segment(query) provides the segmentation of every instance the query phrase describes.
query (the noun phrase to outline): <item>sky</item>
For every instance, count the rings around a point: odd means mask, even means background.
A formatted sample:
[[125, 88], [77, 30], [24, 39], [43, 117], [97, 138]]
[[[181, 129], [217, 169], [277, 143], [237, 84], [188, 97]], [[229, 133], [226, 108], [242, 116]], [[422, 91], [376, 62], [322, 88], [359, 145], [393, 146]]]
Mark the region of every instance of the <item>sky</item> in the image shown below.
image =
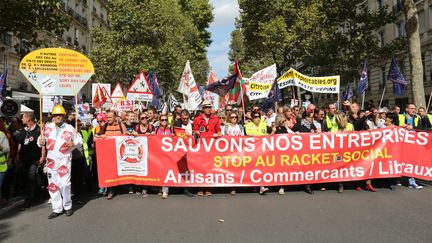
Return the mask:
[[210, 64], [210, 68], [215, 72], [219, 79], [227, 76], [228, 72], [228, 67], [230, 63], [228, 59], [229, 46], [231, 35], [230, 37], [231, 32], [235, 29], [235, 19], [239, 14], [239, 9], [237, 0], [210, 0], [210, 2], [213, 6], [214, 21], [211, 24], [209, 30], [212, 36], [212, 44], [208, 47], [208, 51], [207, 56]]

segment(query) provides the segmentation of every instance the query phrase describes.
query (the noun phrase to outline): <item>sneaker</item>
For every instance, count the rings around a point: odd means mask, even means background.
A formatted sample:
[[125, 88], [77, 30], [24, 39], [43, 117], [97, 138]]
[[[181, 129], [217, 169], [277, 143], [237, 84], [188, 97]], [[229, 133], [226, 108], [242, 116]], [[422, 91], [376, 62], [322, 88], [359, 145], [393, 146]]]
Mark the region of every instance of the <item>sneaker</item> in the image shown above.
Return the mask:
[[410, 185], [409, 188], [419, 190], [423, 188], [424, 187], [416, 184], [412, 184], [414, 185]]
[[356, 191], [363, 191], [363, 190], [359, 185], [357, 188], [356, 186]]
[[236, 192], [235, 190], [231, 190], [230, 194], [233, 196], [237, 193]]
[[109, 200], [113, 199], [114, 195], [113, 193], [109, 193], [107, 197], [107, 200]]
[[365, 190], [367, 191], [376, 192], [377, 191], [371, 184], [367, 184], [369, 185], [366, 185]]
[[284, 188], [281, 187], [278, 192], [279, 195], [284, 195]]
[[327, 188], [324, 187], [320, 188], [320, 191], [326, 191], [326, 189]]
[[265, 187], [260, 187], [259, 195], [260, 194], [261, 195], [265, 195], [266, 193], [269, 189]]
[[129, 187], [128, 192], [129, 194], [133, 194], [134, 192], [133, 188], [131, 187]]
[[197, 196], [204, 196], [204, 192], [202, 191], [198, 191], [197, 194]]
[[206, 191], [205, 194], [207, 196], [212, 196], [212, 193], [210, 191]]
[[74, 210], [70, 209], [65, 211], [65, 215], [68, 217], [73, 215], [73, 211]]
[[168, 195], [168, 193], [167, 192], [163, 192], [162, 195], [162, 199], [167, 199]]
[[148, 195], [147, 190], [142, 190], [141, 194], [140, 194], [142, 198], [144, 198], [148, 197]]
[[189, 197], [194, 197], [194, 194], [189, 191], [185, 189], [184, 192], [185, 195]]
[[50, 198], [47, 202], [47, 204], [51, 204], [51, 200]]
[[63, 213], [58, 213], [55, 212], [51, 213], [48, 217], [48, 219], [52, 219], [57, 217], [61, 215]]

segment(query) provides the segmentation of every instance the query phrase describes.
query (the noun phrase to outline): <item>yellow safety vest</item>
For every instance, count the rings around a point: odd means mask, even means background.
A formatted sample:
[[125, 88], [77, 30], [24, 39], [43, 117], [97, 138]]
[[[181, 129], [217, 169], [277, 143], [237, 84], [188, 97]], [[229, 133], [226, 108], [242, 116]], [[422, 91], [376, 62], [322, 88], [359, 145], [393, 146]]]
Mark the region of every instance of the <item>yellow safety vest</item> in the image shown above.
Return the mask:
[[245, 125], [245, 130], [247, 135], [254, 136], [258, 136], [267, 135], [267, 126], [265, 121], [263, 120], [262, 119], [257, 127], [253, 122], [250, 122]]
[[427, 114], [428, 119], [431, 125], [432, 125], [432, 115], [431, 114]]
[[331, 119], [329, 117], [327, 113], [325, 118], [326, 122], [327, 128], [329, 131], [332, 131], [335, 127], [337, 131], [338, 128], [336, 122], [336, 116], [333, 116], [333, 120], [329, 120]]
[[[404, 114], [400, 114], [399, 117], [399, 126], [402, 126], [406, 124], [406, 115]], [[418, 127], [419, 120], [420, 120], [418, 116], [414, 116], [414, 126], [417, 127]]]
[[[348, 123], [344, 131], [354, 131], [354, 129], [353, 124], [349, 123]], [[338, 132], [339, 130], [340, 129], [336, 126], [337, 127], [333, 126], [330, 131], [331, 132]]]
[[0, 172], [6, 172], [8, 167], [7, 162], [8, 159], [6, 154], [2, 154], [1, 156], [0, 154]]
[[85, 130], [81, 130], [82, 135], [83, 139], [83, 146], [84, 154], [86, 161], [87, 166], [90, 166], [91, 160], [90, 154], [89, 150], [88, 145], [87, 143], [90, 136], [90, 134]]

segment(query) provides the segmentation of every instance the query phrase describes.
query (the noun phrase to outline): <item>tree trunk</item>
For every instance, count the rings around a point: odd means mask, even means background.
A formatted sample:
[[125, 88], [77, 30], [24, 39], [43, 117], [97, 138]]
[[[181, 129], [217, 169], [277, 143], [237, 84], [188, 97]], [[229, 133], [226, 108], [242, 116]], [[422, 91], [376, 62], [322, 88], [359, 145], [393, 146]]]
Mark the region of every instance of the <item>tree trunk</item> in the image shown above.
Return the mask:
[[425, 107], [425, 99], [423, 79], [423, 68], [421, 56], [421, 45], [419, 31], [419, 24], [416, 6], [413, 0], [404, 0], [404, 12], [406, 21], [405, 28], [406, 33], [409, 47], [409, 57], [411, 72], [410, 71], [413, 95], [413, 102], [419, 107]]

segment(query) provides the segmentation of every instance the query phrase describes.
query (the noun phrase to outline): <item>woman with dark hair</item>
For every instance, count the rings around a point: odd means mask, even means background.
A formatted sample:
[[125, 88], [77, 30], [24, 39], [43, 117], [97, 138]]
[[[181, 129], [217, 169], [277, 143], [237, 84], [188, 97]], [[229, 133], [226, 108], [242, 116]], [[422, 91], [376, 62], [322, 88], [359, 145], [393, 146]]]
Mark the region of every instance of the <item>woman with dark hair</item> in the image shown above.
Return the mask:
[[[292, 131], [296, 133], [315, 133], [318, 131], [317, 130], [313, 122], [314, 118], [314, 113], [312, 112], [304, 112], [302, 115], [302, 119], [298, 122], [292, 127]], [[313, 194], [314, 194], [313, 190], [312, 190], [310, 185], [305, 185], [305, 192], [312, 195]]]

